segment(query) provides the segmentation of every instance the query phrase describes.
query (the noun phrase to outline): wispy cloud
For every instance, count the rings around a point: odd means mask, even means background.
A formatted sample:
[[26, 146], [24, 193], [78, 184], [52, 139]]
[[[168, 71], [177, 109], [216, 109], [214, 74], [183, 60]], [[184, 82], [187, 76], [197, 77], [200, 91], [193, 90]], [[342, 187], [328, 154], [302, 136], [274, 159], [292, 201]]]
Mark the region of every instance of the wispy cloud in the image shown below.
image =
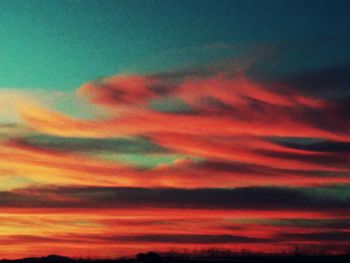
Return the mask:
[[[349, 207], [350, 159], [349, 150], [350, 118], [347, 101], [304, 94], [301, 90], [307, 81], [276, 84], [259, 83], [244, 75], [241, 67], [234, 64], [230, 69], [210, 68], [145, 75], [120, 75], [84, 84], [75, 94], [80, 100], [70, 99], [71, 103], [84, 100], [87, 111], [94, 112], [94, 118], [84, 118], [90, 114], [75, 113], [76, 104], [65, 110], [45, 94], [41, 95], [1, 90], [0, 110], [6, 108], [6, 119], [16, 120], [16, 124], [3, 123], [0, 127], [0, 167], [1, 181], [6, 187], [0, 188], [0, 217], [4, 225], [0, 227], [1, 239], [18, 247], [23, 252], [31, 239], [34, 251], [43, 251], [39, 244], [55, 244], [56, 252], [70, 254], [66, 247], [80, 246], [81, 251], [87, 251], [92, 245], [122, 250], [125, 242], [133, 252], [146, 247], [151, 243], [158, 249], [167, 249], [169, 245], [181, 248], [189, 245], [196, 248], [210, 245], [276, 251], [287, 249], [297, 243], [325, 245], [331, 242], [339, 243], [339, 250], [347, 242], [349, 225], [344, 223], [350, 215], [347, 211]], [[6, 98], [16, 98], [16, 103], [9, 103]], [[0, 246], [0, 253], [7, 251]], [[20, 231], [25, 225], [26, 233]], [[23, 214], [30, 219], [24, 221]]]

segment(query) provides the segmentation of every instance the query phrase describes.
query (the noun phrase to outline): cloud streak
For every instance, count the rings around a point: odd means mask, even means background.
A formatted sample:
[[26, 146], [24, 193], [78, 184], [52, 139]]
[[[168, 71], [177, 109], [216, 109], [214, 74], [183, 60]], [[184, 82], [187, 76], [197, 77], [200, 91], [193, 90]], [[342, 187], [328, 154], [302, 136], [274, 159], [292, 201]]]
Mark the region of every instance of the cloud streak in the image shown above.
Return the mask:
[[158, 188], [106, 188], [98, 187], [74, 188], [69, 188], [37, 188], [21, 189], [10, 192], [0, 192], [1, 197], [0, 206], [4, 207], [43, 208], [118, 208], [138, 208], [147, 207], [151, 208], [204, 209], [272, 210], [292, 210], [296, 211], [300, 210], [327, 211], [342, 211], [348, 207], [350, 203], [350, 195], [343, 196], [342, 193], [346, 194], [347, 187], [303, 188], [252, 187], [228, 189], [217, 189], [213, 188], [207, 189], [186, 189]]
[[[305, 95], [304, 86], [314, 82], [316, 74], [306, 75], [294, 82], [266, 84], [255, 81], [244, 74], [242, 69], [236, 65], [227, 70], [209, 68], [148, 75], [120, 75], [87, 83], [77, 90], [77, 95], [93, 113], [94, 118], [80, 118], [81, 114], [67, 114], [41, 101], [35, 104], [26, 98], [10, 110], [22, 118], [14, 123], [3, 123], [0, 127], [0, 171], [2, 187], [0, 193], [0, 238], [14, 246], [25, 255], [29, 243], [38, 254], [48, 252], [69, 255], [75, 251], [92, 251], [97, 256], [112, 250], [118, 256], [128, 246], [128, 251], [133, 253], [150, 247], [161, 250], [172, 248], [202, 248], [212, 246], [263, 251], [278, 251], [287, 250], [297, 244], [325, 246], [333, 241], [336, 251], [342, 251], [347, 242], [350, 201], [349, 189], [350, 179], [350, 118], [347, 100]], [[42, 248], [43, 243], [54, 245], [55, 249]], [[7, 255], [6, 248], [0, 244], [0, 253]]]

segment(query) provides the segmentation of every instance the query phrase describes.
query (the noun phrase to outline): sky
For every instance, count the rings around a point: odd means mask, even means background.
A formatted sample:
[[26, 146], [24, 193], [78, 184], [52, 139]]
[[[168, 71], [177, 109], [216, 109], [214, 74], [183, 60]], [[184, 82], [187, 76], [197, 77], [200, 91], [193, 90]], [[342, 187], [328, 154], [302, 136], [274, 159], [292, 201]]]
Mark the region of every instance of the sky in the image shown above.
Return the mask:
[[197, 250], [212, 248], [223, 248], [235, 251], [247, 250], [262, 253], [293, 251], [296, 246], [312, 252], [346, 253], [350, 244], [350, 49], [348, 1], [278, 1], [228, 0], [212, 1], [54, 0], [1, 0], [0, 8], [0, 259], [57, 254], [75, 257], [111, 257], [130, 256], [142, 251]]

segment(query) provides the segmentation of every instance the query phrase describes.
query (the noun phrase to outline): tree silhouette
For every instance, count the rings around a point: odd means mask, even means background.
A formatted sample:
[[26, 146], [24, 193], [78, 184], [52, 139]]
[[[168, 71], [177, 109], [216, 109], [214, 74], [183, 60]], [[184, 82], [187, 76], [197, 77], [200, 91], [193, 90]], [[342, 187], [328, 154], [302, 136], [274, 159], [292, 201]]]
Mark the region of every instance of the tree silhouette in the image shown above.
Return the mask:
[[141, 253], [137, 254], [136, 257], [136, 258], [138, 262], [147, 263], [160, 263], [162, 262], [162, 258], [157, 253], [153, 252], [148, 252], [147, 254]]

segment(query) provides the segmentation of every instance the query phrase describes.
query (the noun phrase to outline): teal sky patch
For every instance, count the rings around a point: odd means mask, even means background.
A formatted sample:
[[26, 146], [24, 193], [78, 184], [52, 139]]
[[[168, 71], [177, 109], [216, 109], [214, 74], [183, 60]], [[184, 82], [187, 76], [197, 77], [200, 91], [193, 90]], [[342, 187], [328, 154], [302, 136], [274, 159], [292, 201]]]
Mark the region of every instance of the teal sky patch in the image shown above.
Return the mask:
[[174, 97], [165, 97], [167, 98], [156, 99], [151, 101], [150, 104], [150, 108], [157, 111], [167, 113], [190, 113], [193, 111], [191, 106], [184, 101], [178, 98]]
[[97, 78], [126, 72], [137, 73], [166, 71], [171, 69], [206, 63], [235, 56], [241, 52], [239, 47], [246, 47], [253, 52], [267, 46], [270, 51], [284, 50], [280, 57], [283, 61], [277, 64], [270, 61], [265, 65], [258, 65], [272, 72], [306, 70], [342, 63], [350, 57], [348, 28], [349, 22], [348, 1], [307, 1], [295, 1], [289, 2], [273, 0], [259, 1], [238, 0], [234, 1], [186, 0], [171, 1], [155, 0], [144, 1], [130, 0], [107, 0], [103, 1], [87, 0], [26, 0], [1, 0], [0, 28], [1, 42], [0, 87], [37, 88], [63, 90], [74, 90], [83, 83]]
[[107, 153], [118, 153], [131, 154], [136, 153], [140, 154], [153, 153], [165, 153], [168, 151], [162, 147], [155, 144], [143, 138], [110, 138], [106, 139], [84, 138], [74, 138], [60, 137], [44, 135], [31, 135], [33, 136], [28, 136], [21, 139], [22, 142], [33, 146], [38, 147], [60, 151], [72, 152], [91, 153], [96, 153], [100, 152]]
[[145, 169], [149, 169], [154, 168], [161, 165], [173, 165], [179, 160], [191, 160], [195, 162], [198, 162], [202, 160], [201, 158], [189, 156], [190, 155], [167, 153], [169, 154], [144, 154], [140, 153], [128, 154], [121, 154], [103, 153], [99, 153], [94, 156], [107, 160], [119, 162], [134, 166], [138, 168]]

